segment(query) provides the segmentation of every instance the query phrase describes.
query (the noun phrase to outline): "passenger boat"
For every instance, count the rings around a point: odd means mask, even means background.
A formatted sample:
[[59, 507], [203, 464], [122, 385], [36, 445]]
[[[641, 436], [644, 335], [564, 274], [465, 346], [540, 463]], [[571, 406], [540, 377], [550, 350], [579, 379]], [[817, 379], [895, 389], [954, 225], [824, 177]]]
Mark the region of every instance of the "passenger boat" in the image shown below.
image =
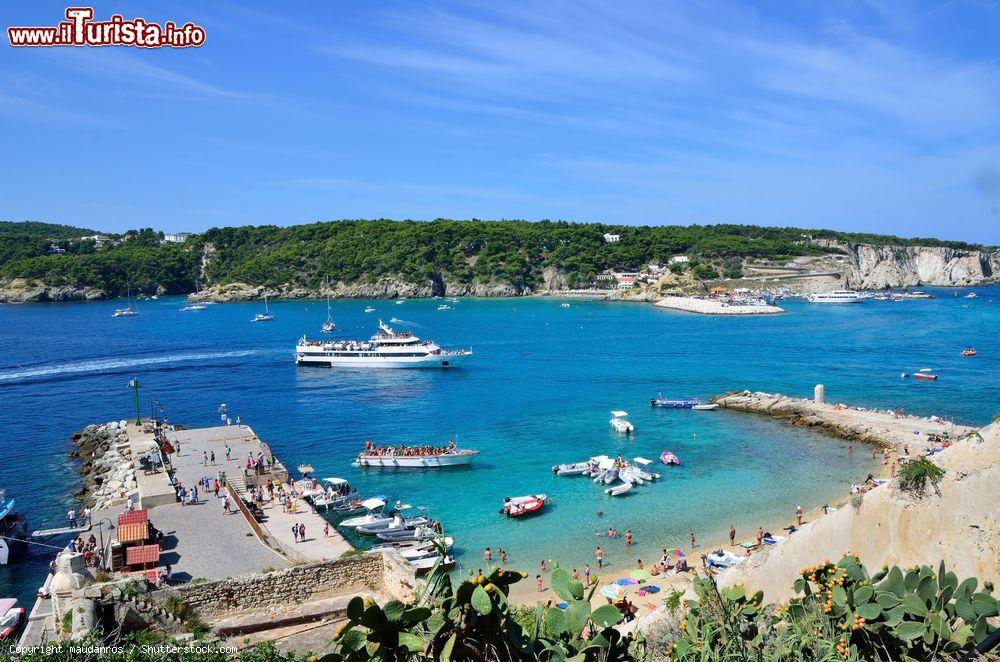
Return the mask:
[[379, 331], [367, 341], [310, 341], [304, 336], [298, 341], [295, 351], [295, 359], [298, 366], [408, 368], [423, 367], [447, 368], [455, 366], [472, 354], [471, 350], [444, 350], [431, 340], [422, 341], [410, 332], [398, 332], [379, 320]]
[[453, 448], [439, 454], [423, 455], [414, 455], [370, 454], [363, 452], [357, 456], [352, 466], [378, 468], [436, 468], [465, 465], [469, 464], [481, 451], [475, 450]]
[[661, 393], [655, 398], [650, 399], [651, 406], [655, 407], [664, 408], [685, 409], [692, 408], [696, 405], [700, 404], [700, 399], [691, 397], [674, 399], [666, 398]]
[[547, 501], [547, 496], [544, 494], [539, 494], [511, 498], [507, 496], [504, 500], [504, 505], [498, 512], [513, 518], [529, 515], [538, 512], [543, 508]]
[[976, 355], [977, 353], [975, 349], [973, 348], [966, 348], [961, 352], [961, 356], [966, 357], [972, 357]]
[[0, 641], [12, 638], [25, 620], [26, 610], [22, 607], [18, 607], [18, 602], [16, 598], [0, 599]]
[[622, 410], [612, 410], [611, 415], [610, 424], [617, 432], [625, 434], [632, 434], [635, 430], [634, 424], [627, 419], [628, 413]]
[[262, 313], [258, 313], [252, 318], [252, 322], [260, 322], [271, 321], [275, 319], [274, 315], [270, 313], [268, 306], [267, 297], [265, 293], [264, 297], [264, 301], [265, 311]]
[[829, 292], [817, 293], [813, 293], [807, 296], [807, 300], [812, 303], [826, 303], [830, 304], [843, 303], [859, 303], [863, 302], [865, 298], [861, 293], [850, 290], [836, 290]]
[[663, 451], [660, 456], [660, 460], [664, 465], [671, 466], [680, 466], [680, 461], [678, 457], [669, 451]]
[[5, 491], [0, 489], [0, 565], [5, 565], [22, 557], [26, 551], [27, 547], [26, 541], [28, 537], [27, 522], [24, 516], [14, 511], [15, 501], [11, 498], [6, 498]]

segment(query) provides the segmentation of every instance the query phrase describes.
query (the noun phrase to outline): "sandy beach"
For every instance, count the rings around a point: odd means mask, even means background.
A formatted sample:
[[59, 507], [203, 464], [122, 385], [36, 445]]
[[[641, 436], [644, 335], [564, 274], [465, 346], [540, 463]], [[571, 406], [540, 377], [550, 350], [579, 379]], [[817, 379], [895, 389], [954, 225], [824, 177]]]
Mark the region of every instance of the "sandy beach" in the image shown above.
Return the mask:
[[721, 301], [691, 297], [679, 297], [674, 296], [661, 299], [654, 304], [655, 306], [688, 312], [713, 315], [762, 315], [784, 313], [784, 309], [774, 305], [735, 306], [727, 304]]

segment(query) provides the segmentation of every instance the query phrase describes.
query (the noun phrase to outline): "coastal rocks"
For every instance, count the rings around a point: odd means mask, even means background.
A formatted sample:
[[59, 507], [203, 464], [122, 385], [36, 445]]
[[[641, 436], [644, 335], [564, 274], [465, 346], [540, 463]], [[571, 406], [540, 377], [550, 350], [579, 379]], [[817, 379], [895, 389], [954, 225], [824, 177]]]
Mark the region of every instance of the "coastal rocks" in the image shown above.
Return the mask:
[[0, 303], [15, 303], [96, 300], [108, 298], [106, 291], [97, 288], [69, 286], [70, 285], [56, 286], [39, 283], [20, 278], [0, 279]]
[[829, 559], [838, 559], [845, 549], [856, 553], [870, 570], [886, 564], [910, 567], [923, 564], [936, 568], [941, 561], [960, 578], [975, 577], [981, 582], [1000, 582], [1000, 512], [996, 507], [1000, 491], [1000, 422], [983, 427], [978, 436], [971, 436], [934, 455], [932, 461], [945, 471], [936, 489], [919, 496], [901, 489], [897, 479], [867, 492], [857, 506], [843, 506], [806, 524], [781, 543], [768, 547], [719, 577], [722, 586], [744, 584], [749, 592], [763, 590], [769, 601], [781, 601], [791, 597], [793, 583], [802, 568]]
[[131, 458], [122, 453], [128, 438], [125, 432], [127, 421], [114, 421], [101, 425], [91, 425], [74, 434], [71, 439], [76, 448], [69, 456], [80, 458], [81, 464], [80, 471], [86, 485], [77, 495], [87, 505], [99, 510], [104, 509], [137, 489], [137, 484], [134, 467]]
[[972, 428], [948, 423], [937, 417], [897, 416], [893, 411], [883, 411], [820, 403], [810, 399], [794, 398], [779, 394], [743, 391], [715, 397], [712, 401], [724, 408], [761, 414], [785, 420], [795, 425], [818, 429], [835, 436], [883, 447], [890, 447], [910, 444], [916, 451], [927, 443], [928, 435], [948, 434], [954, 436], [963, 436], [970, 432]]
[[273, 289], [241, 282], [215, 285], [188, 296], [188, 300], [194, 302], [234, 302], [258, 300], [266, 296], [276, 299], [355, 298], [368, 299], [428, 298], [438, 296], [515, 297], [532, 293], [529, 287], [495, 281], [463, 283], [433, 276], [423, 283], [413, 283], [401, 277], [384, 277], [371, 282], [341, 283], [315, 290], [299, 287], [284, 286]]
[[973, 286], [1000, 281], [1000, 252], [966, 251], [943, 247], [899, 246], [878, 246], [863, 244], [847, 244], [843, 246], [850, 264], [845, 278], [848, 286], [857, 289], [875, 289], [921, 285], [958, 286]]

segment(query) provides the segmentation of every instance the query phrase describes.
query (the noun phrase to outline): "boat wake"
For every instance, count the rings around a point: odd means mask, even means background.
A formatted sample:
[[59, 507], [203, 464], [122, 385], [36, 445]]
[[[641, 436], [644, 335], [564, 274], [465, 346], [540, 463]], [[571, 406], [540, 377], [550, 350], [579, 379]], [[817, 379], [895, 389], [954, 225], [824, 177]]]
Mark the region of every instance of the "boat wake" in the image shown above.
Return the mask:
[[389, 321], [394, 324], [397, 324], [403, 326], [409, 326], [418, 327], [423, 326], [417, 322], [400, 319], [396, 317], [392, 317]]
[[145, 357], [93, 359], [79, 362], [43, 365], [29, 367], [19, 366], [14, 369], [0, 370], [0, 383], [76, 374], [112, 372], [144, 366], [212, 360], [247, 356], [258, 353], [254, 350], [199, 353], [194, 352]]

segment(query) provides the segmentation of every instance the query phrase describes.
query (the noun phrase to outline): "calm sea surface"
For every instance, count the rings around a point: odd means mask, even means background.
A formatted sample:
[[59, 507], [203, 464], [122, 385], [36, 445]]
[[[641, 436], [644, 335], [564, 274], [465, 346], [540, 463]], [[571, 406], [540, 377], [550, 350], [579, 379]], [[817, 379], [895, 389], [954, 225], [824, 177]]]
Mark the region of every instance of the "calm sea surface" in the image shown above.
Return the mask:
[[[1000, 287], [978, 289], [976, 299], [964, 299], [965, 290], [932, 290], [937, 299], [835, 306], [786, 301], [787, 315], [756, 318], [711, 317], [661, 310], [646, 304], [572, 301], [568, 309], [552, 299], [463, 300], [450, 311], [436, 311], [438, 301], [370, 302], [378, 312], [365, 315], [366, 300], [334, 302], [339, 337], [368, 338], [380, 317], [446, 346], [472, 347], [475, 355], [465, 368], [447, 371], [297, 369], [292, 359], [294, 343], [304, 332], [316, 337], [326, 313], [324, 302], [272, 302], [275, 322], [250, 324], [259, 303], [216, 305], [199, 312], [179, 312], [180, 297], [138, 302], [136, 318], [111, 318], [116, 302], [0, 306], [0, 481], [34, 529], [61, 524], [80, 482], [68, 457], [70, 434], [88, 424], [134, 415], [129, 378], [140, 378], [143, 416], [157, 398], [169, 420], [191, 427], [217, 424], [220, 402], [254, 428], [288, 466], [311, 463], [320, 476], [344, 476], [364, 491], [427, 506], [457, 540], [459, 561], [466, 567], [478, 568], [484, 546], [509, 549], [512, 564], [532, 571], [544, 557], [573, 567], [592, 560], [595, 545], [602, 544], [611, 563], [625, 567], [637, 557], [653, 558], [660, 547], [686, 544], [687, 535], [718, 536], [733, 522], [748, 538], [758, 524], [788, 518], [796, 503], [810, 509], [842, 494], [870, 469], [867, 452], [848, 454], [846, 443], [759, 417], [737, 413], [654, 410], [647, 402], [655, 394], [708, 396], [743, 387], [808, 396], [817, 382], [825, 384], [828, 399], [865, 406], [902, 407], [914, 414], [936, 414], [969, 424], [987, 423], [1000, 406]], [[599, 454], [656, 457], [667, 448], [682, 458], [681, 468], [659, 468], [665, 479], [620, 498], [609, 497], [587, 479], [552, 476], [551, 466]], [[434, 471], [380, 471], [351, 468], [350, 461], [367, 438], [383, 443], [444, 443], [451, 439], [483, 453], [472, 468]], [[14, 595], [29, 603], [52, 553], [39, 547], [26, 563], [0, 568], [0, 597]], [[541, 517], [510, 521], [497, 515], [503, 497], [540, 492], [552, 495], [555, 504]], [[628, 442], [610, 432], [609, 411], [627, 409], [638, 430]], [[609, 526], [634, 531], [636, 544], [632, 551], [593, 533]], [[935, 384], [900, 379], [899, 374], [927, 367], [941, 375]], [[966, 345], [980, 352], [971, 360], [958, 355]]]

